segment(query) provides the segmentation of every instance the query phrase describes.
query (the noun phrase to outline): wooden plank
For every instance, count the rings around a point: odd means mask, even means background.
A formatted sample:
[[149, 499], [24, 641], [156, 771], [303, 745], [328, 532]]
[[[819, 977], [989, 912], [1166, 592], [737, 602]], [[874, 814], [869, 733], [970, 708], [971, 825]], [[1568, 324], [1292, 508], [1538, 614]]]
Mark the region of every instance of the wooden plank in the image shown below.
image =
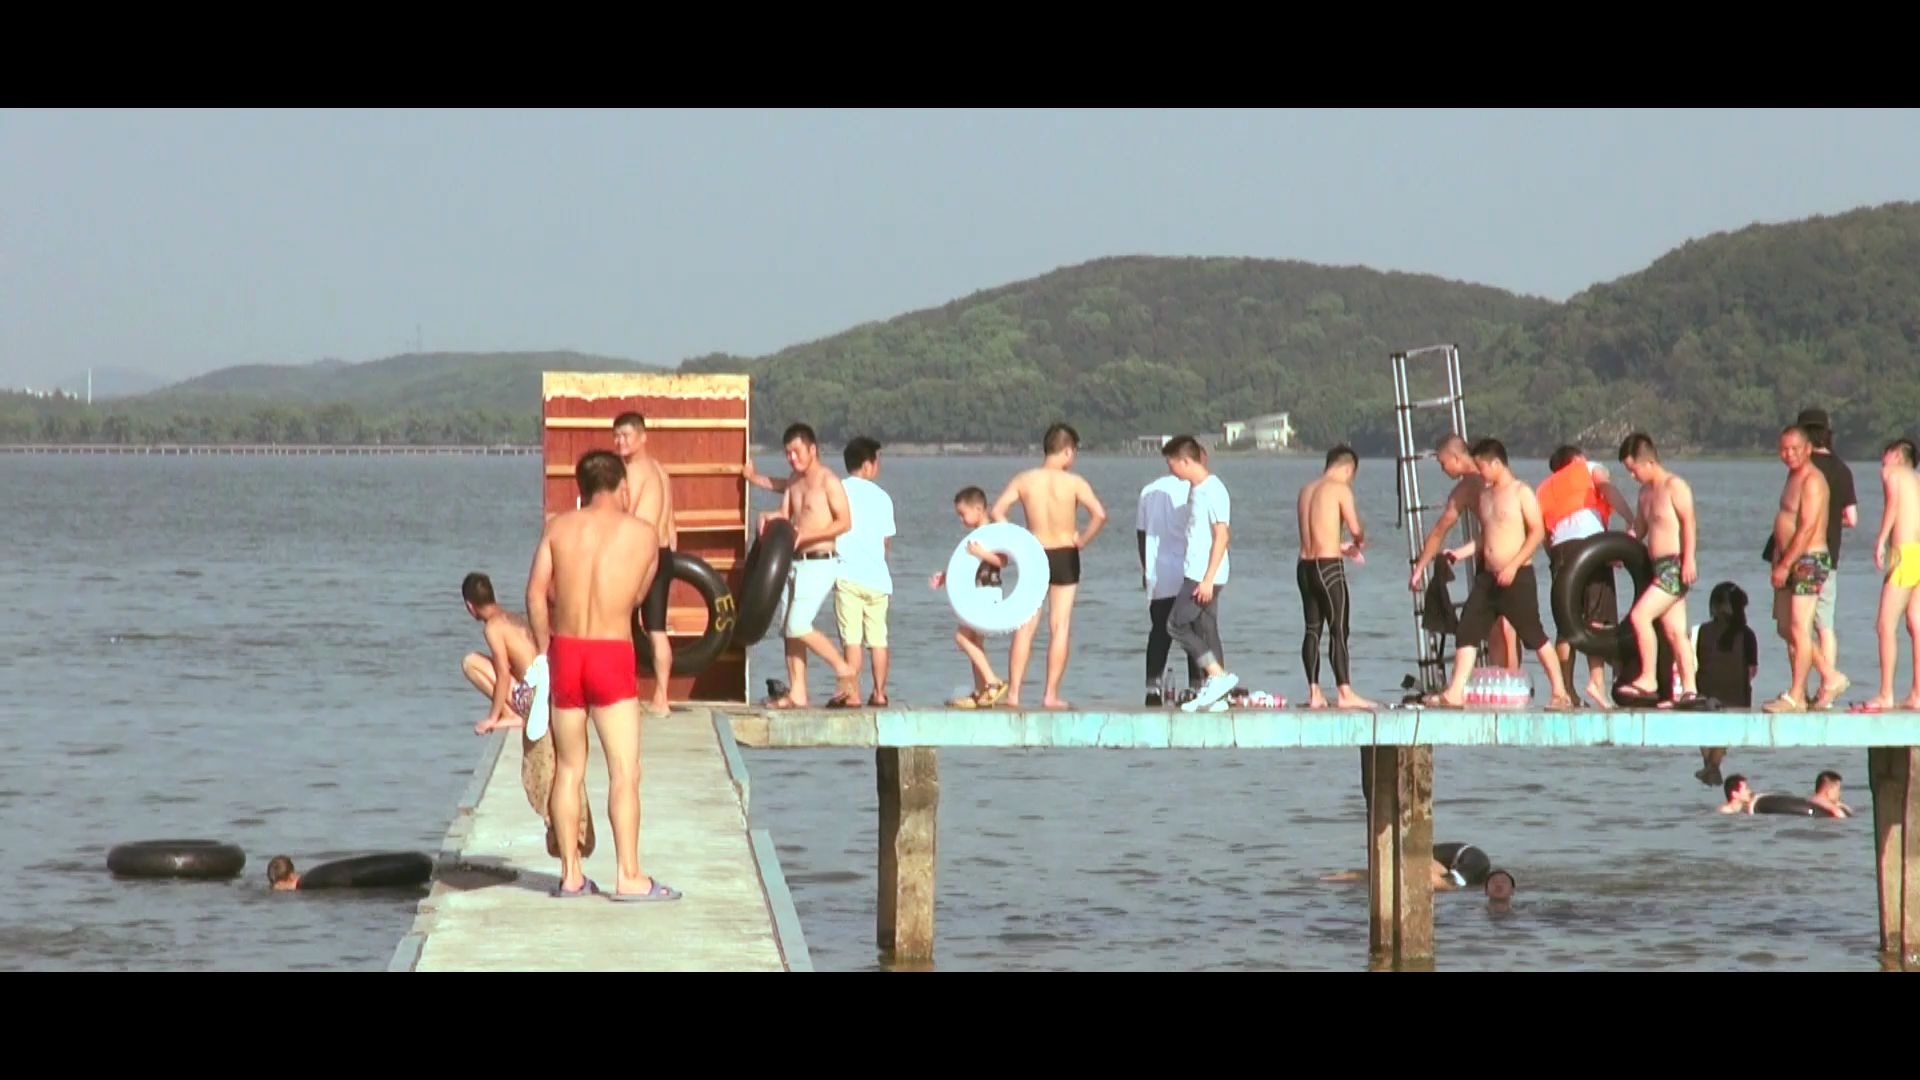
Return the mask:
[[1905, 747], [1873, 747], [1868, 750], [1869, 787], [1872, 800], [1875, 837], [1876, 873], [1881, 952], [1896, 955], [1903, 950], [1904, 922], [1905, 807], [1910, 783], [1910, 764]]
[[[744, 465], [722, 464], [672, 464], [662, 463], [665, 470], [669, 475], [677, 477], [738, 476], [744, 472]], [[550, 478], [572, 478], [575, 474], [575, 466], [571, 464], [565, 465], [546, 465], [544, 474]]]
[[[645, 427], [651, 431], [745, 430], [747, 426], [746, 418], [720, 417], [647, 417]], [[613, 418], [562, 416], [549, 416], [545, 422], [545, 428], [557, 430], [611, 430]]]
[[[528, 805], [521, 781], [521, 739], [503, 739], [460, 853], [460, 864], [503, 871], [497, 883], [457, 883], [437, 879], [416, 923], [422, 940], [413, 970], [518, 971], [622, 970], [779, 971], [798, 950], [782, 941], [741, 805], [736, 799], [712, 718], [702, 709], [682, 709], [666, 720], [647, 721], [643, 747], [641, 866], [683, 892], [681, 901], [627, 906], [596, 898], [561, 904], [550, 897], [559, 862], [546, 854], [544, 822]], [[608, 829], [586, 862], [585, 872], [606, 891], [616, 887], [615, 845]], [[606, 768], [598, 739], [590, 739], [587, 785], [593, 803], [606, 804]]]
[[1414, 746], [1395, 749], [1397, 810], [1394, 836], [1397, 873], [1395, 903], [1395, 966], [1402, 967], [1430, 965], [1434, 954], [1433, 897], [1431, 873], [1433, 773], [1431, 746]]
[[894, 967], [930, 965], [933, 959], [938, 787], [937, 752], [928, 748], [886, 748], [876, 751], [876, 780], [879, 798], [879, 893], [876, 922], [877, 944]]
[[1342, 748], [1375, 745], [1558, 747], [1620, 746], [1694, 748], [1704, 745], [1752, 748], [1920, 746], [1920, 713], [1906, 711], [1838, 716], [1811, 721], [1761, 712], [1690, 713], [1663, 711], [1581, 714], [1508, 711], [1397, 710], [1359, 711], [1252, 709], [1200, 714], [1167, 709], [995, 710], [980, 711], [916, 707], [878, 710], [793, 710], [769, 714], [767, 734], [773, 745], [807, 746], [1102, 747], [1134, 749], [1241, 749]]

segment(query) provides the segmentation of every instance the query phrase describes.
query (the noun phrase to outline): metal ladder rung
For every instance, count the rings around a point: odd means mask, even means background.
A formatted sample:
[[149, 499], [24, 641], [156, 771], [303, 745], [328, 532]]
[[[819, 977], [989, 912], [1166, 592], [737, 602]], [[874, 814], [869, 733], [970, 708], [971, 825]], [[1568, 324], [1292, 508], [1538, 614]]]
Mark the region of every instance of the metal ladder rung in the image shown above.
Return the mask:
[[1455, 403], [1456, 396], [1449, 394], [1434, 398], [1410, 401], [1399, 407], [1404, 411], [1410, 411], [1415, 409], [1448, 407]]

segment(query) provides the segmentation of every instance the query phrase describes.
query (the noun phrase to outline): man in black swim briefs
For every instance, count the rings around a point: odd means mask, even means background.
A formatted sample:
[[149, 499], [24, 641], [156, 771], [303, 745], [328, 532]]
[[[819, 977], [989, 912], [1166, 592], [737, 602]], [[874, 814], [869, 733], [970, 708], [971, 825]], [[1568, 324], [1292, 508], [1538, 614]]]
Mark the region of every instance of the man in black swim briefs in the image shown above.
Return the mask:
[[[1043, 707], [1069, 708], [1060, 694], [1069, 656], [1072, 609], [1080, 576], [1080, 550], [1090, 543], [1106, 523], [1106, 512], [1086, 479], [1071, 471], [1080, 441], [1076, 431], [1065, 423], [1050, 425], [1043, 439], [1044, 463], [1015, 476], [993, 505], [990, 516], [994, 522], [1005, 522], [1015, 502], [1020, 503], [1028, 528], [1046, 550], [1049, 566], [1047, 609], [1049, 639]], [[1017, 708], [1040, 616], [1038, 612], [1014, 633], [1009, 656], [1010, 690], [1003, 703]], [[1089, 519], [1084, 532], [1078, 526], [1078, 512], [1084, 507]]]

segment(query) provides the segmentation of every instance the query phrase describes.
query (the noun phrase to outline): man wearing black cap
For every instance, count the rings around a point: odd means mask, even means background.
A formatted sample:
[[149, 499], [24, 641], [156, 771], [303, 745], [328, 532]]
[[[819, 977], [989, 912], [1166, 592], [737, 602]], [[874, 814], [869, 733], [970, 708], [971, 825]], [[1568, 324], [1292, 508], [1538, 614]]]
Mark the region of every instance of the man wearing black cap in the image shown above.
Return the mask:
[[[1825, 409], [1809, 408], [1799, 412], [1797, 423], [1808, 431], [1813, 448], [1811, 460], [1827, 480], [1830, 496], [1827, 530], [1827, 546], [1835, 565], [1822, 589], [1815, 611], [1814, 628], [1817, 635], [1817, 644], [1830, 669], [1837, 669], [1837, 628], [1835, 608], [1837, 598], [1842, 528], [1855, 528], [1858, 523], [1858, 507], [1853, 475], [1849, 466], [1833, 452], [1833, 438], [1829, 415]], [[1827, 689], [1824, 685], [1820, 690], [1823, 696]]]

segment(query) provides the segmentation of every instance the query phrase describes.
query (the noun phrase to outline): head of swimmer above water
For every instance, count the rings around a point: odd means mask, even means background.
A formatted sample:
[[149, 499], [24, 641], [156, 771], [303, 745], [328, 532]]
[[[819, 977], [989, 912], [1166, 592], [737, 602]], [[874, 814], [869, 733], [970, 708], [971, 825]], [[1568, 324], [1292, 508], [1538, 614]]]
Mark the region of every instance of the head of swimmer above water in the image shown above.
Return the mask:
[[270, 886], [275, 891], [290, 891], [298, 888], [300, 876], [295, 870], [293, 861], [287, 855], [275, 855], [268, 864], [267, 873]]
[[1817, 774], [1814, 797], [1818, 800], [1835, 804], [1842, 802], [1841, 796], [1843, 779], [1840, 774], [1832, 770], [1825, 770]]
[[1489, 875], [1484, 885], [1485, 892], [1489, 900], [1498, 903], [1504, 903], [1510, 901], [1516, 890], [1516, 883], [1512, 874], [1504, 869], [1495, 869]]
[[1735, 774], [1724, 780], [1723, 791], [1728, 805], [1748, 805], [1756, 798], [1744, 774]]

